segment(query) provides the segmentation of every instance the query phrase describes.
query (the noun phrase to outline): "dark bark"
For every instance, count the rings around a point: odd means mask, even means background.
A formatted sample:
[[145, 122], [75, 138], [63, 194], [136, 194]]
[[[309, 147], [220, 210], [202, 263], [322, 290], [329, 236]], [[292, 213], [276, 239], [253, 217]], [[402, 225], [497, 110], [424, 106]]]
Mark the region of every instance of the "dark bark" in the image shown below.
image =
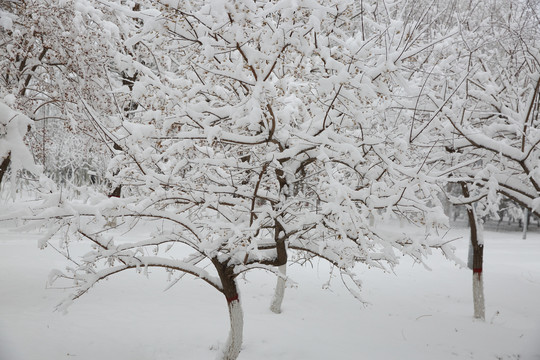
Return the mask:
[[4, 176], [4, 175], [7, 171], [7, 169], [10, 163], [11, 157], [11, 153], [8, 153], [8, 154], [3, 160], [0, 165], [0, 184], [2, 184], [2, 180]]
[[[473, 251], [472, 269], [474, 273], [482, 273], [483, 265], [483, 245], [479, 241], [478, 230], [479, 232], [477, 221], [472, 205], [467, 206], [467, 215], [469, 223], [470, 231], [470, 238]], [[469, 198], [470, 195], [467, 184], [462, 182], [461, 184], [462, 192], [465, 198]]]
[[286, 237], [285, 230], [277, 218], [275, 221], [275, 233], [274, 233], [276, 245], [276, 249], [277, 255], [276, 260], [274, 263], [275, 266], [279, 266], [287, 264], [287, 252], [285, 244]]
[[[275, 245], [273, 244], [267, 247], [259, 247], [259, 249], [264, 249], [266, 250], [276, 248], [276, 257], [268, 259], [248, 259], [246, 256], [245, 264], [257, 263], [258, 264], [274, 266], [281, 266], [286, 264], [288, 259], [286, 245], [286, 241], [289, 235], [286, 232], [278, 216], [274, 220], [274, 239]], [[280, 185], [280, 194], [284, 191], [289, 191], [286, 183], [284, 171], [278, 168], [275, 172]]]
[[[273, 265], [278, 266], [285, 265], [287, 262], [287, 253], [285, 243], [287, 236], [286, 232], [279, 220], [279, 218], [276, 218], [275, 221], [274, 238], [276, 245], [277, 258]], [[284, 171], [278, 168], [275, 172], [280, 186], [280, 193], [285, 192], [286, 196], [289, 190]]]
[[238, 290], [236, 284], [236, 275], [234, 272], [234, 266], [229, 266], [231, 265], [221, 263], [220, 261], [214, 258], [212, 261], [217, 271], [221, 281], [223, 287], [222, 291], [228, 303], [239, 299]]
[[109, 197], [115, 197], [119, 198], [121, 197], [121, 193], [122, 185], [118, 185], [110, 194]]

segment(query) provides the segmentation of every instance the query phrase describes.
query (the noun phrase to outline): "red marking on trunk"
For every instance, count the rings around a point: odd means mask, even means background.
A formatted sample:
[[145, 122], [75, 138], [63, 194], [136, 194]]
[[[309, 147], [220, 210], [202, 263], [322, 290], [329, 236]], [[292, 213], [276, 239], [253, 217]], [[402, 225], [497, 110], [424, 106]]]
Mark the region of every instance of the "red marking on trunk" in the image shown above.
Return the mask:
[[474, 270], [473, 268], [473, 273], [480, 273], [478, 274], [482, 273], [482, 268], [475, 268]]
[[239, 299], [239, 296], [237, 295], [232, 298], [227, 298], [227, 302], [229, 303], [233, 303], [232, 302]]

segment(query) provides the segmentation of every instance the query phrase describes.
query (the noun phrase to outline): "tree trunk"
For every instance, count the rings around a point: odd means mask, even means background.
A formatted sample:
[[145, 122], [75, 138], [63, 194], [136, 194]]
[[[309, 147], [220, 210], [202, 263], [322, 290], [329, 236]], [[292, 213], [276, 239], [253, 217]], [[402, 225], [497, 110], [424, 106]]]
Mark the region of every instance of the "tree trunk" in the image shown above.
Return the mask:
[[[286, 279], [280, 276], [277, 279], [277, 283], [275, 289], [274, 295], [271, 303], [270, 310], [277, 314], [281, 313], [281, 306], [284, 296], [285, 291]], [[284, 276], [286, 275], [287, 266], [286, 264], [278, 267], [278, 271]]]
[[474, 313], [474, 317], [477, 319], [485, 320], [485, 305], [484, 292], [483, 279], [482, 272], [473, 272], [473, 295]]
[[[287, 250], [285, 242], [286, 239], [285, 230], [279, 220], [276, 218], [274, 233], [274, 240], [276, 244], [276, 258], [271, 265], [278, 266], [278, 271], [284, 275], [286, 274], [287, 258], [288, 260]], [[281, 305], [284, 297], [286, 280], [281, 277], [278, 277], [272, 301], [270, 306], [270, 310], [275, 313], [281, 313]], [[285, 182], [284, 178], [280, 178], [280, 183], [283, 189]]]
[[0, 185], [2, 185], [2, 179], [3, 179], [8, 167], [10, 162], [11, 162], [11, 153], [8, 153], [6, 157], [4, 159], [0, 164]]
[[230, 320], [230, 331], [226, 342], [216, 359], [219, 360], [236, 360], [240, 352], [243, 339], [243, 314], [234, 273], [234, 268], [221, 263], [217, 259], [213, 259], [212, 261], [217, 270], [223, 286], [223, 293], [227, 301]]
[[7, 171], [8, 165], [9, 167], [11, 157], [11, 153], [7, 153], [9, 154], [4, 158], [0, 164], [0, 185], [2, 184], [2, 180], [4, 176]]
[[236, 360], [240, 352], [243, 338], [243, 314], [240, 301], [237, 297], [237, 299], [230, 301], [230, 303], [228, 299], [228, 306], [230, 321], [230, 329], [227, 341], [223, 348], [222, 353], [218, 357], [219, 360]]
[[[483, 225], [478, 222], [473, 204], [467, 206], [467, 214], [469, 222], [470, 232], [469, 264], [468, 264], [473, 272], [473, 293], [474, 317], [478, 319], [485, 320], [485, 302], [483, 286], [483, 251], [484, 247], [482, 235]], [[467, 185], [461, 182], [462, 192], [465, 198], [469, 198], [470, 196]]]
[[472, 256], [473, 260], [472, 264], [473, 276], [473, 293], [474, 313], [474, 317], [478, 319], [485, 320], [485, 300], [484, 295], [483, 272], [483, 226], [480, 221], [479, 223], [475, 213], [474, 208], [472, 210], [476, 224], [475, 228], [476, 236], [472, 237], [472, 228], [471, 231], [471, 241], [473, 253]]
[[525, 207], [523, 210], [523, 228], [522, 239], [526, 241], [528, 228], [529, 222], [529, 212], [528, 208]]

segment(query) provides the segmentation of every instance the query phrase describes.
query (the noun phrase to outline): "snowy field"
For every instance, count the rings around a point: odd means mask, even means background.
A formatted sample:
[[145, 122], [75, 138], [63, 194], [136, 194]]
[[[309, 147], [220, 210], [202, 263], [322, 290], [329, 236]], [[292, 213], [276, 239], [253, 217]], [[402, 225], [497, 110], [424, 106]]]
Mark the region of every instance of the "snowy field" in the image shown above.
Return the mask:
[[[357, 269], [364, 283], [363, 296], [370, 304], [364, 306], [351, 296], [338, 278], [334, 278], [329, 289], [321, 289], [329, 278], [328, 268], [323, 262], [313, 262], [313, 270], [292, 265], [288, 273], [299, 286], [287, 289], [282, 314], [276, 315], [267, 310], [275, 282], [272, 276], [262, 272], [251, 273], [240, 283], [245, 319], [243, 350], [238, 359], [308, 359], [368, 359], [428, 359], [433, 360], [456, 359], [540, 359], [540, 232], [530, 232], [527, 240], [522, 240], [519, 232], [486, 232], [485, 267], [486, 322], [473, 321], [472, 316], [471, 272], [445, 260], [437, 254], [428, 259], [429, 271], [405, 258], [393, 275], [363, 268]], [[228, 332], [228, 315], [223, 297], [207, 284], [187, 277], [165, 293], [166, 275], [156, 269], [147, 277], [134, 273], [124, 273], [98, 285], [71, 307], [67, 316], [53, 310], [68, 290], [46, 289], [47, 276], [51, 268], [63, 268], [67, 262], [50, 247], [42, 251], [37, 248], [38, 234], [16, 234], [0, 227], [0, 360], [58, 360], [62, 359], [105, 360], [214, 359], [218, 345], [225, 340]], [[459, 257], [466, 258], [466, 238], [456, 242]], [[466, 229], [453, 231], [455, 236], [466, 235]]]

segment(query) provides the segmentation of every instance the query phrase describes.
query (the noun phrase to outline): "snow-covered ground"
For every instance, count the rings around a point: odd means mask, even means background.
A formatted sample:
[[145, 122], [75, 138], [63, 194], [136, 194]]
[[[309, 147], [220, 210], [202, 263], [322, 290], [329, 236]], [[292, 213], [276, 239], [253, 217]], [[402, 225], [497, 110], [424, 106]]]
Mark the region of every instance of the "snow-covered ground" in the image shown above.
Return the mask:
[[[238, 359], [308, 359], [370, 359], [438, 359], [540, 359], [540, 232], [530, 233], [526, 241], [516, 232], [486, 232], [485, 267], [486, 322], [472, 320], [471, 272], [447, 261], [437, 254], [428, 259], [431, 272], [405, 258], [394, 274], [359, 268], [359, 273], [364, 282], [363, 296], [370, 304], [365, 306], [351, 296], [338, 278], [333, 279], [330, 289], [321, 289], [328, 278], [328, 266], [321, 262], [313, 262], [313, 268], [289, 267], [289, 274], [299, 285], [287, 290], [282, 314], [276, 315], [268, 310], [274, 283], [273, 277], [263, 272], [250, 273], [241, 285], [245, 319], [243, 350]], [[223, 297], [207, 284], [187, 277], [168, 291], [162, 292], [167, 284], [164, 272], [155, 270], [147, 277], [133, 272], [121, 274], [98, 285], [71, 307], [67, 315], [52, 311], [68, 290], [45, 289], [50, 268], [64, 268], [66, 261], [52, 249], [37, 250], [37, 234], [18, 234], [0, 228], [0, 360], [58, 360], [62, 359], [119, 360], [214, 359], [218, 345], [225, 340], [228, 330], [228, 315]], [[459, 257], [466, 258], [466, 239], [456, 241]], [[466, 230], [454, 230], [454, 235], [465, 235]]]

